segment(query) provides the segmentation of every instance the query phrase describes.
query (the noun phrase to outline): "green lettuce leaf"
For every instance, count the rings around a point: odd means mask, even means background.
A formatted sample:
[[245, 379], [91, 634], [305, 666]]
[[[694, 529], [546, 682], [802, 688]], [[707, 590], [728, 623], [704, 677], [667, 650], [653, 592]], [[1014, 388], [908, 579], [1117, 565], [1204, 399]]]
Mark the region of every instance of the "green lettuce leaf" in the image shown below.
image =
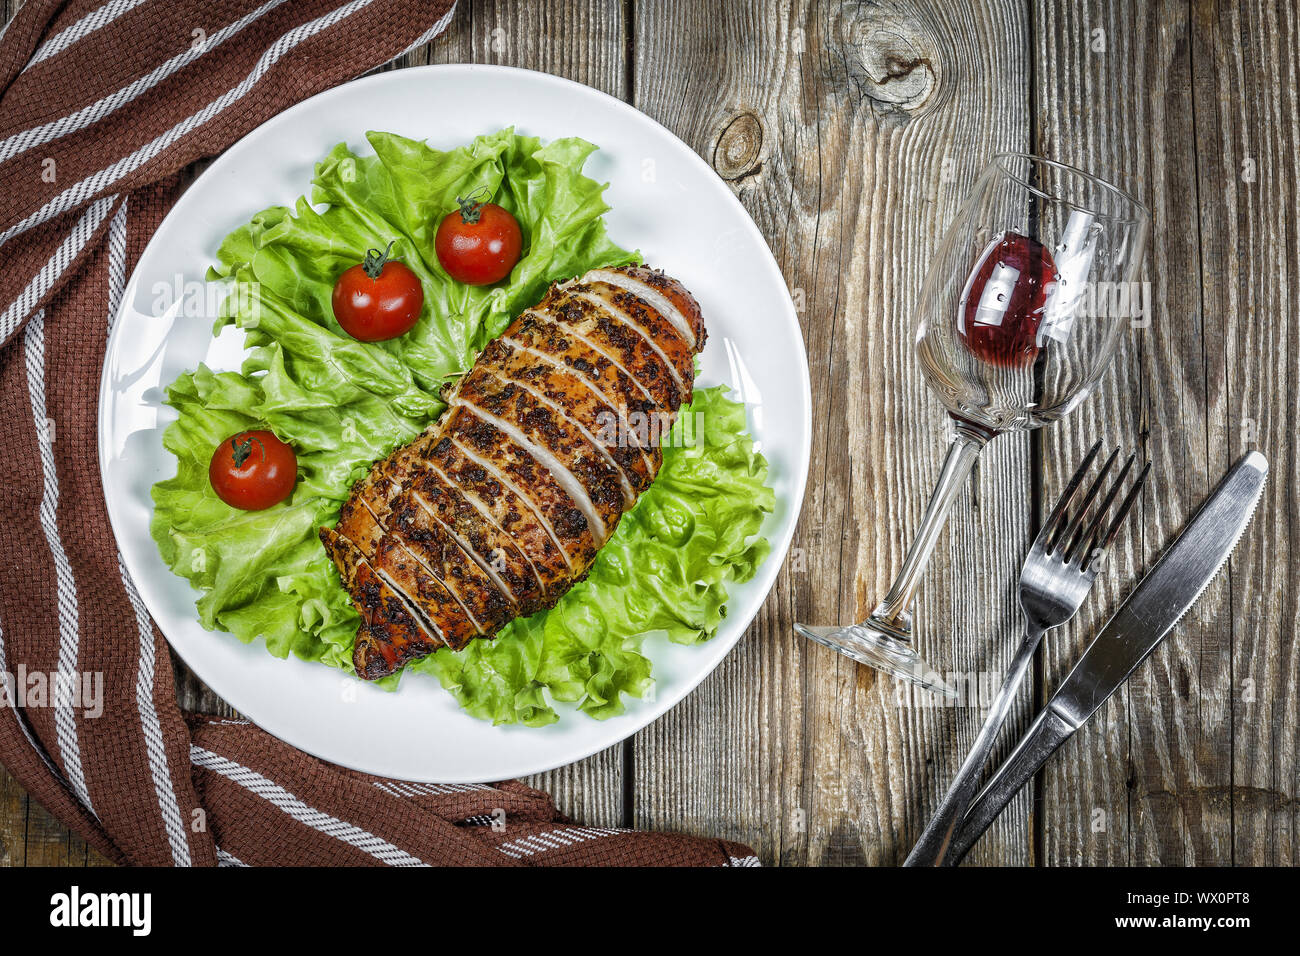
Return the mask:
[[[543, 143], [506, 129], [445, 153], [392, 133], [368, 133], [374, 156], [358, 156], [340, 143], [317, 165], [309, 198], [260, 212], [224, 240], [208, 278], [230, 288], [214, 327], [236, 326], [251, 350], [239, 374], [200, 368], [180, 376], [167, 390], [167, 401], [179, 414], [162, 439], [178, 461], [176, 476], [154, 485], [151, 532], [167, 565], [197, 588], [199, 622], [248, 642], [262, 638], [268, 650], [349, 670], [358, 618], [315, 532], [334, 523], [353, 482], [375, 461], [411, 439], [442, 411], [439, 388], [471, 366], [478, 352], [524, 308], [541, 298], [549, 284], [595, 268], [639, 261], [605, 235], [603, 186], [581, 174], [594, 145], [574, 138]], [[724, 610], [725, 582], [751, 576], [767, 545], [754, 537], [772, 495], [764, 486], [766, 466], [745, 435], [743, 408], [714, 390], [702, 390], [676, 430], [661, 475], [603, 550], [589, 578], [549, 612], [516, 622], [494, 642], [478, 642], [460, 654], [444, 651], [410, 668], [435, 675], [470, 714], [495, 721], [540, 725], [557, 719], [553, 701], [575, 702], [594, 718], [618, 713], [624, 694], [642, 695], [651, 684], [649, 662], [638, 651], [644, 633], [664, 630], [674, 641], [699, 641], [713, 635]], [[413, 332], [385, 343], [360, 343], [340, 331], [329, 302], [336, 275], [388, 242], [422, 282], [426, 305]], [[437, 223], [471, 192], [501, 204], [520, 220], [525, 252], [507, 281], [483, 289], [456, 283], [442, 270], [433, 247]], [[233, 510], [213, 494], [206, 476], [212, 449], [229, 434], [268, 427], [297, 450], [300, 478], [290, 499], [261, 513]]]

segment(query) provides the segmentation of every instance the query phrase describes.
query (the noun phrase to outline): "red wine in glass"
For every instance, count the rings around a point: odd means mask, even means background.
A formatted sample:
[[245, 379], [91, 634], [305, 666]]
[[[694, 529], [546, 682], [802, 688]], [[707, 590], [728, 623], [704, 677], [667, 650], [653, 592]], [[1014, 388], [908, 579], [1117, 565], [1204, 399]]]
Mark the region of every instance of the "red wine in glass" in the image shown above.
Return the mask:
[[985, 250], [966, 285], [958, 305], [958, 333], [966, 348], [979, 359], [999, 367], [1016, 368], [1030, 365], [1039, 353], [1038, 335], [1047, 302], [1054, 291], [1059, 277], [1051, 254], [1047, 248], [1032, 238], [1008, 231], [998, 236]]

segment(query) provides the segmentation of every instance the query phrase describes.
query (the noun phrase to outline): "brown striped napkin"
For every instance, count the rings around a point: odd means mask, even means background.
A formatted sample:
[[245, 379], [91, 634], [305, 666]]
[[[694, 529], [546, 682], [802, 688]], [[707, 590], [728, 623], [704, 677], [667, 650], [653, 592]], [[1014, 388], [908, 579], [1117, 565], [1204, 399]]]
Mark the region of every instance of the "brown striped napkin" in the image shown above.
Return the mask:
[[[97, 467], [96, 400], [108, 327], [123, 281], [178, 192], [181, 173], [293, 103], [393, 59], [435, 37], [451, 20], [453, 0], [28, 0], [0, 36], [0, 252], [0, 399], [7, 453], [6, 479], [0, 486], [0, 762], [38, 801], [113, 861], [155, 865], [426, 865], [755, 864], [752, 850], [725, 841], [576, 825], [559, 814], [548, 796], [516, 782], [468, 786], [413, 784], [347, 771], [293, 749], [244, 721], [182, 716], [177, 706], [169, 655], [118, 555], [109, 526]], [[101, 714], [73, 688], [102, 679]]]

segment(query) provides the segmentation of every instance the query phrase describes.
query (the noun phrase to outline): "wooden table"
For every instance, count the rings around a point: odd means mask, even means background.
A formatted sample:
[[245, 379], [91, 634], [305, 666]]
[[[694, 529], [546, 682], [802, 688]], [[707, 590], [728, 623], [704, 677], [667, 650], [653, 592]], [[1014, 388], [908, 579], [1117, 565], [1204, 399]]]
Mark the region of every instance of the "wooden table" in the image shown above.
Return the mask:
[[[1039, 152], [1125, 184], [1152, 208], [1155, 224], [1146, 270], [1154, 309], [1150, 328], [1132, 330], [1097, 394], [1058, 427], [993, 442], [942, 540], [918, 602], [920, 642], [929, 661], [949, 671], [1000, 673], [1018, 635], [1014, 584], [1038, 516], [1094, 439], [1141, 449], [1155, 464], [1140, 514], [1076, 623], [1049, 636], [1013, 722], [1022, 728], [1135, 578], [1239, 453], [1258, 447], [1273, 463], [1262, 506], [1227, 569], [1153, 658], [1012, 804], [970, 857], [982, 864], [1294, 864], [1300, 861], [1300, 780], [1296, 634], [1300, 548], [1293, 556], [1300, 363], [1300, 17], [1293, 2], [1038, 2], [1034, 0], [851, 2], [736, 0], [581, 0], [520, 3], [462, 0], [450, 31], [403, 63], [501, 62], [560, 74], [627, 100], [674, 131], [718, 170], [763, 230], [800, 306], [813, 382], [814, 456], [795, 546], [768, 601], [737, 649], [688, 700], [624, 745], [537, 778], [573, 816], [592, 824], [687, 830], [751, 843], [768, 864], [897, 864], [976, 735], [981, 710], [907, 705], [895, 683], [792, 634], [791, 622], [862, 619], [889, 584], [937, 474], [945, 443], [944, 415], [925, 389], [910, 347], [912, 312], [930, 253], [984, 160], [997, 149]], [[102, 862], [0, 773], [0, 861], [15, 864]], [[184, 703], [217, 712], [225, 706], [178, 665]]]

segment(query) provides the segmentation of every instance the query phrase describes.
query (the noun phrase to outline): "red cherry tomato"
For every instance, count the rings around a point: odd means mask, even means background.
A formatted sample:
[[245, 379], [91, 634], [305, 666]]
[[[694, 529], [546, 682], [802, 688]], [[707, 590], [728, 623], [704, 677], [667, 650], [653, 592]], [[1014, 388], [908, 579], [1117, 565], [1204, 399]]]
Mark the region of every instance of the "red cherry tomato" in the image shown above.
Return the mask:
[[460, 209], [443, 218], [436, 233], [435, 248], [440, 263], [452, 278], [469, 285], [479, 286], [492, 284], [508, 276], [521, 256], [522, 238], [519, 224], [513, 215], [499, 205], [458, 198]]
[[217, 446], [210, 463], [209, 478], [214, 491], [224, 502], [233, 507], [252, 511], [263, 510], [286, 499], [293, 491], [297, 474], [296, 456], [292, 448], [267, 430], [254, 430], [235, 434]]
[[393, 246], [391, 241], [385, 250], [372, 249], [368, 251], [363, 262], [344, 271], [337, 280], [332, 295], [333, 313], [343, 330], [360, 341], [371, 342], [395, 338], [408, 332], [418, 321], [424, 302], [424, 293], [419, 280], [411, 270], [401, 262], [388, 259], [388, 251]]

